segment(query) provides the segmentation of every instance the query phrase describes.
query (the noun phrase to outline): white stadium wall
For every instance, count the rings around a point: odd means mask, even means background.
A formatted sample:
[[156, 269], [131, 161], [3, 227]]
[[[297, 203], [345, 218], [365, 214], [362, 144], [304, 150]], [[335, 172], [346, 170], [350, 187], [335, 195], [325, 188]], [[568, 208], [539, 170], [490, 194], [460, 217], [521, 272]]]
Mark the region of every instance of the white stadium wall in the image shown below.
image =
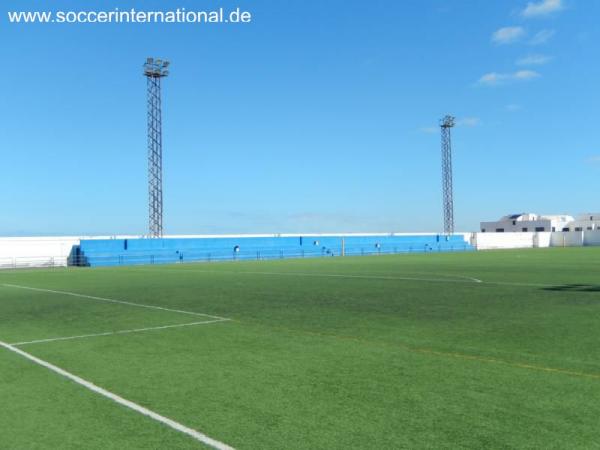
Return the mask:
[[471, 244], [479, 250], [526, 248], [547, 247], [550, 245], [550, 232], [530, 233], [521, 232], [491, 233], [474, 233], [474, 237]]
[[[67, 266], [69, 256], [74, 246], [80, 245], [80, 239], [115, 239], [117, 236], [97, 236], [95, 237], [10, 237], [0, 238], [0, 268], [49, 267], [56, 267]], [[456, 233], [463, 236], [465, 240], [478, 250], [559, 247], [590, 246], [600, 246], [600, 229], [574, 232], [541, 232], [469, 233]], [[173, 237], [217, 237], [202, 235], [191, 235], [189, 236], [168, 236]], [[118, 238], [136, 239], [141, 236], [119, 236]], [[324, 236], [326, 235], [308, 234], [304, 236]], [[371, 236], [384, 235], [390, 234], [370, 234]], [[428, 235], [433, 233], [421, 233], [419, 234]], [[415, 236], [419, 233], [410, 233]]]
[[584, 234], [588, 232], [553, 232], [551, 238], [551, 245], [554, 247], [578, 247], [584, 245]]
[[539, 248], [546, 248], [551, 246], [551, 237], [552, 233], [550, 232], [538, 232], [540, 233], [535, 233], [536, 237], [534, 241], [534, 247]]
[[66, 266], [68, 257], [74, 245], [79, 245], [80, 237], [11, 237], [9, 238], [0, 238], [0, 267], [7, 268], [57, 266]]
[[585, 231], [584, 234], [584, 238], [583, 245], [588, 246], [600, 246], [600, 230], [594, 230], [590, 231]]
[[471, 242], [473, 246], [479, 250], [507, 249], [516, 248], [531, 248], [564, 247], [600, 246], [600, 230], [590, 230], [592, 231], [549, 232], [527, 233], [522, 232], [490, 233], [474, 233]]

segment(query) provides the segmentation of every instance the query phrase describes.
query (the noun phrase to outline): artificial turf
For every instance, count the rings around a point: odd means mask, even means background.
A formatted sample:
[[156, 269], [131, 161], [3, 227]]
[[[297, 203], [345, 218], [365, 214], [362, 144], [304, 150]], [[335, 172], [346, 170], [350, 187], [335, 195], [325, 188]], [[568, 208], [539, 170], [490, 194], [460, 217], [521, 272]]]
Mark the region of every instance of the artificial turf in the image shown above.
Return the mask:
[[[6, 271], [0, 272], [0, 341], [12, 343], [195, 322], [199, 318], [173, 312], [9, 286], [14, 285], [75, 293], [225, 317], [233, 320], [202, 325], [29, 344], [19, 348], [143, 406], [239, 449], [540, 448], [600, 448], [600, 248], [568, 248], [445, 254], [410, 255], [107, 268]], [[0, 349], [0, 448], [21, 449], [52, 448], [167, 448], [171, 449], [204, 448], [199, 442], [96, 394], [5, 349]]]

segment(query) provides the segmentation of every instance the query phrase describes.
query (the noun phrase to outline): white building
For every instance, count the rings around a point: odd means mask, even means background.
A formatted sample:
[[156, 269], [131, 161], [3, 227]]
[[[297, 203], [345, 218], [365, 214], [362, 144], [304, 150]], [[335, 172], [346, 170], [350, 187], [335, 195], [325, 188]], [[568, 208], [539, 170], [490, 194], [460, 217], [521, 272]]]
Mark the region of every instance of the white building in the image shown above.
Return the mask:
[[570, 231], [587, 231], [600, 230], [600, 213], [588, 213], [577, 216], [573, 222], [569, 224]]
[[[571, 225], [575, 220], [572, 216], [566, 215], [540, 215], [529, 213], [522, 213], [520, 214], [515, 214], [502, 217], [500, 220], [491, 222], [481, 222], [480, 226], [481, 232], [494, 232], [498, 233], [507, 232], [547, 232], [570, 231]], [[592, 218], [598, 217], [597, 223], [600, 229], [600, 215], [596, 216], [591, 215]]]

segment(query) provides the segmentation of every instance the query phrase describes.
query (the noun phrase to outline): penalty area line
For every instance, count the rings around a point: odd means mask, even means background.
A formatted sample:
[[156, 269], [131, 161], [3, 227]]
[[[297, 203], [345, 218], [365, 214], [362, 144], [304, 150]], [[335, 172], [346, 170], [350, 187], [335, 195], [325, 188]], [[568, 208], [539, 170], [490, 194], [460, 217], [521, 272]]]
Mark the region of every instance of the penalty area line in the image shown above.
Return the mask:
[[136, 329], [122, 330], [91, 334], [81, 335], [62, 337], [42, 339], [12, 343], [8, 344], [14, 346], [21, 346], [33, 344], [80, 339], [117, 335], [136, 333], [150, 331], [170, 329], [175, 328], [188, 327], [230, 321], [230, 319], [217, 319], [213, 320], [179, 324], [167, 325], [161, 326], [141, 328]]
[[96, 385], [55, 365], [34, 356], [10, 344], [0, 341], [0, 346], [27, 359], [28, 360], [80, 385], [89, 390], [107, 398], [116, 403], [163, 424], [174, 430], [187, 435], [200, 442], [208, 446], [218, 450], [235, 450], [231, 446], [210, 437], [205, 434], [200, 432], [159, 414]]
[[232, 274], [278, 276], [290, 276], [305, 277], [328, 278], [353, 279], [400, 281], [430, 282], [435, 283], [456, 283], [479, 284], [487, 283], [482, 280], [471, 277], [459, 275], [447, 275], [448, 278], [430, 278], [399, 276], [371, 275], [349, 274], [307, 273], [309, 272], [282, 272], [260, 271], [253, 271], [209, 270], [185, 270], [185, 272], [198, 273]]
[[21, 285], [9, 284], [5, 283], [1, 285], [5, 287], [41, 292], [43, 292], [76, 297], [93, 300], [125, 305], [144, 308], [164, 311], [182, 314], [184, 314], [205, 317], [222, 320], [232, 320], [229, 318], [208, 314], [189, 311], [168, 308], [159, 306], [149, 305], [126, 301], [89, 295], [66, 291], [62, 291], [40, 288], [30, 287]]

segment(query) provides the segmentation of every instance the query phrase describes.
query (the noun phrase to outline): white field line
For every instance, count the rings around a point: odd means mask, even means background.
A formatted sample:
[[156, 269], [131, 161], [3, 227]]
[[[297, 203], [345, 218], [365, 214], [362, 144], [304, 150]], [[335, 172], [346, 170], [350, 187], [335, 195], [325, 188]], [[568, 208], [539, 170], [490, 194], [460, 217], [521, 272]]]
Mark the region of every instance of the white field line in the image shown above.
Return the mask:
[[[209, 270], [185, 269], [180, 266], [171, 268], [166, 268], [166, 266], [151, 268], [144, 268], [137, 266], [130, 270], [137, 271], [155, 272], [160, 271], [174, 273], [210, 273], [245, 274], [262, 275], [285, 276], [318, 277], [327, 277], [357, 279], [373, 279], [407, 281], [423, 281], [427, 282], [481, 284], [522, 287], [531, 287], [552, 288], [560, 285], [561, 283], [550, 284], [546, 283], [534, 283], [511, 281], [487, 281], [462, 275], [451, 275], [435, 274], [437, 275], [450, 278], [432, 278], [402, 277], [378, 275], [329, 274], [325, 273], [287, 272], [247, 271], [219, 270]], [[195, 264], [189, 263], [187, 265], [189, 268]], [[199, 263], [194, 266], [199, 267], [203, 263]]]
[[[464, 283], [480, 283], [483, 281], [469, 277], [453, 278], [434, 278], [386, 276], [380, 275], [362, 275], [340, 274], [331, 274], [313, 273], [295, 272], [291, 273], [285, 272], [242, 271], [236, 272], [232, 271], [232, 273], [244, 273], [258, 275], [265, 275], [284, 276], [288, 275], [306, 277], [344, 278], [353, 279], [363, 279], [386, 280], [414, 281], [437, 282]], [[221, 271], [213, 271], [217, 273]]]
[[553, 288], [565, 283], [557, 283], [553, 284], [543, 283], [534, 283], [510, 281], [487, 281], [471, 277], [455, 275], [447, 275], [456, 277], [455, 279], [447, 278], [432, 278], [402, 277], [371, 275], [332, 274], [320, 273], [288, 272], [243, 271], [219, 270], [188, 270], [178, 267], [175, 269], [167, 269], [161, 268], [151, 269], [147, 269], [136, 267], [134, 271], [146, 271], [150, 272], [163, 271], [174, 273], [211, 273], [242, 274], [282, 276], [316, 277], [335, 278], [388, 280], [429, 282], [440, 283], [456, 283], [486, 285], [508, 286], [519, 287]]
[[468, 280], [472, 281], [476, 283], [482, 283], [483, 281], [477, 278], [472, 277], [463, 275], [453, 274], [434, 273], [418, 272], [408, 272], [412, 275], [420, 275], [446, 277], [442, 279], [448, 279], [449, 281], [453, 281], [453, 279], [459, 279]]
[[16, 346], [20, 346], [32, 344], [45, 343], [59, 341], [71, 340], [107, 336], [116, 335], [136, 333], [150, 331], [161, 330], [202, 325], [227, 321], [230, 319], [216, 319], [212, 320], [206, 321], [169, 325], [125, 330], [123, 330], [99, 333], [64, 337], [51, 338], [28, 341], [12, 343], [8, 345]]
[[[471, 284], [478, 283], [486, 283], [480, 279], [459, 275], [440, 275], [455, 278], [433, 278], [411, 277], [386, 276], [380, 275], [362, 275], [340, 274], [309, 273], [301, 272], [278, 272], [256, 271], [240, 271], [218, 270], [188, 270], [180, 269], [181, 272], [202, 273], [214, 273], [241, 274], [260, 275], [283, 276], [315, 277], [328, 278], [359, 279], [387, 280], [412, 281], [438, 282], [442, 283], [446, 282], [451, 283], [467, 283]], [[134, 270], [156, 271], [156, 269], [143, 269], [137, 268]], [[179, 271], [166, 269], [170, 272], [175, 273]]]
[[143, 304], [113, 299], [82, 294], [66, 291], [62, 291], [47, 289], [30, 287], [26, 286], [5, 283], [1, 286], [7, 287], [42, 292], [46, 292], [55, 294], [71, 296], [88, 299], [125, 305], [144, 308], [164, 311], [210, 318], [222, 320], [231, 320], [231, 319], [223, 317], [201, 313], [181, 310], [157, 306]]
[[244, 271], [218, 270], [187, 270], [178, 267], [177, 270], [169, 269], [148, 269], [136, 268], [135, 271], [146, 271], [150, 272], [163, 271], [167, 271], [173, 273], [214, 273], [263, 275], [276, 276], [289, 276], [308, 277], [331, 278], [354, 279], [362, 279], [385, 280], [433, 282], [438, 283], [460, 283], [486, 285], [493, 285], [523, 287], [533, 287], [550, 288], [558, 286], [556, 284], [534, 283], [505, 281], [487, 281], [475, 278], [459, 275], [446, 275], [450, 277], [452, 276], [456, 278], [435, 278], [405, 277], [374, 275], [329, 274], [325, 273], [290, 272]]
[[119, 396], [69, 372], [48, 362], [38, 358], [10, 344], [0, 341], [0, 346], [58, 374], [86, 388], [138, 413], [148, 417], [190, 437], [211, 447], [218, 450], [234, 450], [233, 448], [200, 432], [159, 414], [133, 402]]
[[[444, 283], [459, 283], [489, 285], [498, 285], [532, 287], [555, 287], [555, 284], [530, 283], [520, 282], [486, 281], [469, 277], [456, 278], [456, 279], [404, 277], [365, 275], [333, 274], [293, 272], [273, 272], [241, 271], [228, 271], [228, 273], [243, 274], [268, 275], [279, 276], [322, 277], [360, 279], [373, 279], [407, 281], [418, 281]], [[226, 272], [217, 270], [209, 271], [196, 271], [193, 272], [206, 272], [215, 273]]]

